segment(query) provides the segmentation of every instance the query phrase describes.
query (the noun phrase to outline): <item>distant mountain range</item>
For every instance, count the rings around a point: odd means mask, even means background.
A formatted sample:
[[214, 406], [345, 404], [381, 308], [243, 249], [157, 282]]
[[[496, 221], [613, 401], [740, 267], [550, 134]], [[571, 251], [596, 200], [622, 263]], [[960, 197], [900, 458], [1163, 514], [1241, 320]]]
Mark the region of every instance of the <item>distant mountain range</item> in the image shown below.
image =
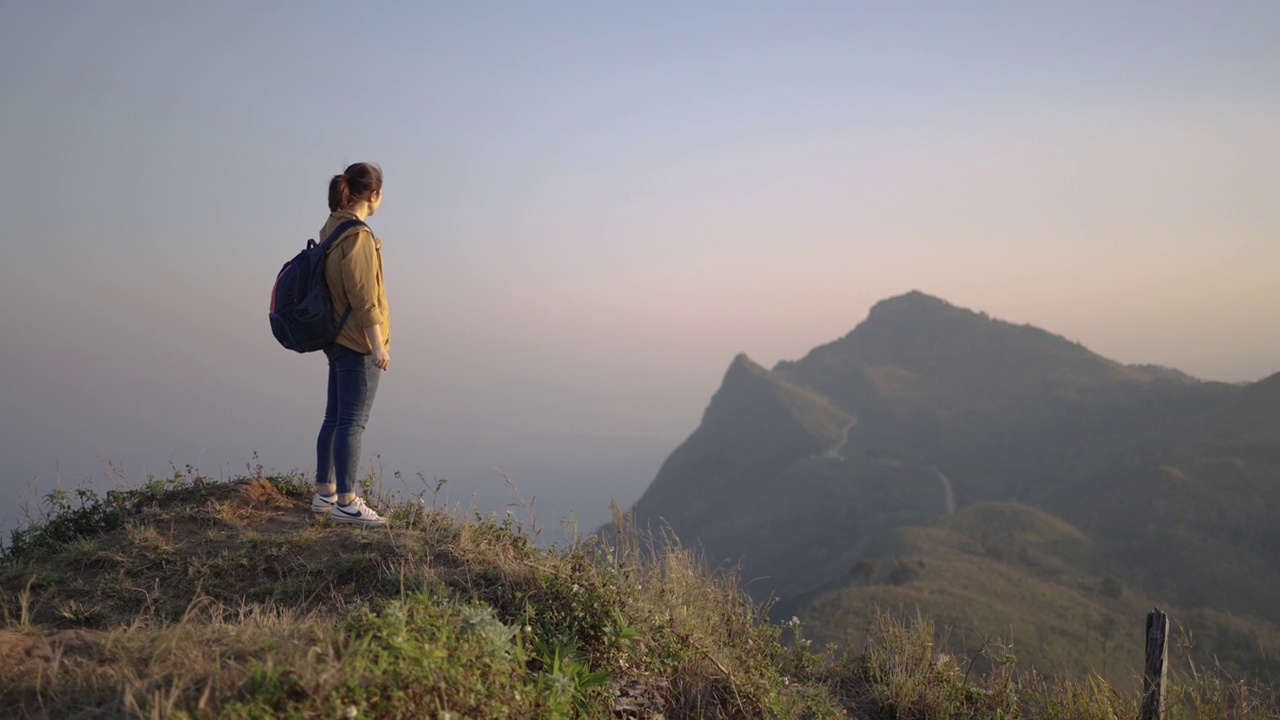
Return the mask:
[[700, 544], [713, 560], [739, 564], [748, 588], [758, 599], [776, 599], [775, 613], [801, 616], [816, 640], [856, 643], [872, 605], [924, 611], [952, 630], [944, 640], [971, 652], [989, 634], [1011, 635], [1021, 659], [1047, 672], [1101, 672], [1123, 680], [1141, 660], [1141, 617], [1153, 604], [1169, 610], [1193, 632], [1200, 661], [1280, 680], [1280, 374], [1246, 386], [1200, 381], [1174, 369], [1148, 365], [1125, 366], [1038, 327], [1013, 325], [914, 291], [879, 303], [851, 333], [769, 370], [740, 355], [733, 359], [697, 430], [671, 454], [633, 510], [641, 525], [668, 526], [686, 544]]

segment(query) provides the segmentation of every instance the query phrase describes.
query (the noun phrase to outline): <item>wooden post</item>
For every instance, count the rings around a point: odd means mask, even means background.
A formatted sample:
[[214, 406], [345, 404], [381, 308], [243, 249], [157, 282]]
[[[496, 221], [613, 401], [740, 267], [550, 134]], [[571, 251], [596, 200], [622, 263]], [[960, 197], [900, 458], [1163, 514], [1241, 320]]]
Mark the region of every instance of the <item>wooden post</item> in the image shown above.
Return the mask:
[[1144, 677], [1144, 693], [1140, 716], [1140, 720], [1163, 720], [1167, 672], [1167, 644], [1169, 629], [1168, 616], [1157, 608], [1147, 615], [1146, 628], [1146, 657]]

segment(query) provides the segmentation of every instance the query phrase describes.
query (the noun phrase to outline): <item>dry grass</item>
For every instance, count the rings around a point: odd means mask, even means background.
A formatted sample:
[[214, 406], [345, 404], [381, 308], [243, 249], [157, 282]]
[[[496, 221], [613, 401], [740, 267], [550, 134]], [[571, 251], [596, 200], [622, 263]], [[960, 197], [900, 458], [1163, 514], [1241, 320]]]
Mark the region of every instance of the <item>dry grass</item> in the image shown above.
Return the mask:
[[[92, 501], [32, 527], [0, 560], [0, 689], [9, 716], [40, 718], [401, 718], [841, 718], [1131, 718], [1136, 700], [1095, 679], [1081, 684], [1020, 674], [1009, 650], [993, 642], [983, 647], [991, 671], [979, 671], [972, 660], [938, 653], [930, 620], [874, 614], [858, 654], [811, 652], [798, 621], [778, 626], [742, 591], [733, 572], [715, 572], [669, 534], [649, 535], [616, 513], [613, 537], [576, 539], [560, 549], [539, 549], [532, 541], [536, 518], [528, 529], [513, 516], [461, 518], [421, 502], [428, 491], [406, 500], [380, 499], [394, 523], [383, 529], [342, 528], [309, 516], [309, 487], [297, 477], [254, 477], [225, 484], [182, 478], [92, 506]], [[1177, 718], [1276, 718], [1275, 698], [1198, 668], [1194, 676], [1180, 676], [1171, 694]]]

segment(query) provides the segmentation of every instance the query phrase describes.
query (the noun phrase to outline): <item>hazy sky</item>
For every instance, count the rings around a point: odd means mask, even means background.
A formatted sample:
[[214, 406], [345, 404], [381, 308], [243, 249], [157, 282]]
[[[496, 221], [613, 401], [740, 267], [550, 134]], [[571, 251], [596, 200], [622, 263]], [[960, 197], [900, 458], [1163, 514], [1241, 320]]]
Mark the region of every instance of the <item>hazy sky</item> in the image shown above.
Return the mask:
[[0, 458], [0, 501], [35, 483], [101, 481], [109, 465], [132, 482], [192, 462], [213, 476], [241, 471], [256, 452], [267, 467], [308, 469], [323, 403], [324, 357], [283, 351], [268, 331], [265, 308], [275, 272], [324, 222], [326, 181], [351, 161], [378, 161], [386, 171], [385, 202], [370, 224], [383, 239], [394, 343], [364, 447], [385, 471], [450, 478], [451, 501], [508, 497], [496, 467], [555, 516], [573, 508], [588, 525], [601, 521], [609, 497], [634, 502], [666, 454], [690, 432], [737, 351], [769, 366], [847, 333], [878, 299], [917, 289], [1006, 320], [1036, 324], [1123, 362], [1163, 363], [1211, 380], [1254, 381], [1280, 369], [1280, 5], [1274, 2], [878, 3], [569, 3], [125, 2], [5, 2], [0, 9]]

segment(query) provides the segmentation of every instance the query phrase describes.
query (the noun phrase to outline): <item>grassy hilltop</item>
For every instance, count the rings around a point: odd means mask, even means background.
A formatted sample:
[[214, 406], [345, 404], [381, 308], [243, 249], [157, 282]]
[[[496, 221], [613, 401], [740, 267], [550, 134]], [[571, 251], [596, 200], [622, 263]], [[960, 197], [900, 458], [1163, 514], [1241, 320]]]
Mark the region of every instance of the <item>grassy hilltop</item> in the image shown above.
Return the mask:
[[[535, 530], [513, 515], [467, 518], [432, 504], [429, 489], [410, 499], [377, 498], [393, 522], [382, 530], [339, 526], [309, 516], [310, 487], [301, 477], [256, 474], [226, 484], [178, 474], [134, 490], [50, 495], [45, 517], [16, 531], [0, 559], [0, 692], [3, 717], [68, 718], [667, 718], [1110, 718], [1135, 716], [1138, 697], [1113, 689], [1096, 676], [1080, 683], [1021, 672], [1013, 650], [992, 640], [977, 659], [936, 652], [934, 625], [925, 618], [896, 619], [873, 609], [853, 620], [862, 628], [856, 650], [838, 655], [811, 647], [799, 622], [771, 623], [730, 575], [708, 572], [695, 555], [673, 543], [645, 540], [619, 515], [611, 537], [576, 539], [551, 550], [534, 545]], [[1173, 699], [1177, 718], [1280, 718], [1275, 700], [1178, 657]]]

